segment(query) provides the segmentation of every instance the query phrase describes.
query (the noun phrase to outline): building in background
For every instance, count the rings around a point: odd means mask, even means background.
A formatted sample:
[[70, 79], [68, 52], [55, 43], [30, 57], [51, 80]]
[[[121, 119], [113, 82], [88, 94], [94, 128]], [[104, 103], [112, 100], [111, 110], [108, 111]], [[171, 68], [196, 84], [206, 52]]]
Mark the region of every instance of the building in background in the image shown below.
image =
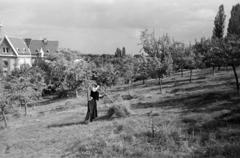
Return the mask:
[[47, 56], [48, 54], [57, 52], [59, 43], [58, 41], [50, 41], [46, 39], [41, 40], [37, 40], [29, 38], [22, 39], [22, 38], [9, 37], [4, 33], [2, 24], [0, 24], [0, 70], [5, 74], [6, 74], [10, 72], [16, 68], [21, 68], [19, 67], [23, 64], [27, 64], [31, 67], [36, 58], [41, 57], [39, 58], [43, 58]]
[[1, 73], [2, 71], [4, 75], [5, 74], [9, 73], [16, 68], [21, 68], [19, 67], [23, 64], [27, 64], [31, 67], [36, 58], [41, 57], [39, 58], [43, 58], [47, 56], [48, 54], [57, 52], [58, 50], [58, 41], [48, 41], [47, 39], [39, 40], [25, 39], [9, 37], [5, 35], [6, 36], [3, 36], [0, 42], [0, 63]]

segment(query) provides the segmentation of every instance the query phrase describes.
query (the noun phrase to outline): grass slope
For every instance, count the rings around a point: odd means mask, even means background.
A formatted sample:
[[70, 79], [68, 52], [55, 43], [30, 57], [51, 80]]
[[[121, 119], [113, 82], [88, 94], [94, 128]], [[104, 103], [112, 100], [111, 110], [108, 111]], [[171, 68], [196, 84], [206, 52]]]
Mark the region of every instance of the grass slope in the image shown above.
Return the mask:
[[8, 158], [49, 157], [75, 158], [76, 157], [110, 157], [148, 158], [171, 157], [225, 157], [230, 158], [239, 157], [240, 151], [240, 97], [235, 94], [234, 87], [234, 80], [232, 72], [223, 71], [219, 72], [213, 76], [205, 70], [203, 71], [194, 71], [193, 81], [189, 84], [187, 71], [182, 78], [179, 73], [163, 81], [163, 91], [161, 94], [156, 80], [149, 80], [144, 86], [139, 83], [134, 84], [131, 93], [131, 97], [127, 96], [128, 92], [128, 87], [122, 86], [116, 87], [111, 90], [110, 95], [119, 104], [126, 104], [131, 106], [131, 110], [133, 114], [125, 118], [105, 118], [108, 109], [113, 104], [106, 98], [98, 102], [100, 119], [87, 125], [83, 123], [86, 111], [86, 100], [83, 98], [77, 98], [48, 102], [42, 106], [37, 106], [29, 110], [30, 114], [26, 117], [8, 116], [9, 122], [9, 128], [5, 129], [0, 129], [0, 157]]

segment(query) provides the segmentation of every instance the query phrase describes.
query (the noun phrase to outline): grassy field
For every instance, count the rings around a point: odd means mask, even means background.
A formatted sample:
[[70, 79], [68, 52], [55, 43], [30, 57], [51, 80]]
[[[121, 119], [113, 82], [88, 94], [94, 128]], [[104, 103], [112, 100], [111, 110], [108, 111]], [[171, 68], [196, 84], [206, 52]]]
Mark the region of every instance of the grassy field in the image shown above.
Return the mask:
[[106, 115], [108, 109], [111, 104], [106, 97], [98, 103], [100, 119], [86, 125], [83, 122], [87, 108], [85, 98], [77, 98], [58, 100], [47, 102], [43, 105], [29, 108], [29, 115], [25, 117], [21, 113], [17, 115], [8, 116], [9, 127], [6, 129], [0, 128], [0, 158], [28, 158], [33, 157], [42, 158], [54, 157], [59, 158], [76, 157], [87, 158], [102, 157], [107, 158], [115, 157], [144, 158], [198, 157], [235, 158], [239, 157], [240, 153], [240, 97], [236, 94], [233, 73], [230, 71], [219, 71], [214, 76], [206, 70], [202, 71], [195, 70], [193, 74], [192, 84], [188, 82], [189, 75], [187, 71], [182, 78], [180, 73], [163, 80], [163, 92], [160, 94], [160, 88], [156, 80], [148, 80], [144, 86], [140, 82], [133, 85], [128, 97], [128, 86], [120, 86], [112, 88], [109, 92], [110, 96], [114, 99], [116, 104], [130, 107], [132, 114], [125, 118], [117, 118], [115, 117], [108, 119], [102, 116]]

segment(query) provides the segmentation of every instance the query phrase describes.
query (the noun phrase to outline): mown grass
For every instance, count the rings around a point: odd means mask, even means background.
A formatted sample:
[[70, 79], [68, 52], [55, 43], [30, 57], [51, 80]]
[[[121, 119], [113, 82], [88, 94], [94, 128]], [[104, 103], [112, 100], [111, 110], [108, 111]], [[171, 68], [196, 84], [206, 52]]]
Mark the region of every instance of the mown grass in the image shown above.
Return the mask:
[[[29, 157], [60, 157], [65, 158], [70, 157], [100, 157], [153, 158], [164, 157], [169, 158], [182, 157], [186, 158], [199, 157], [216, 157], [235, 158], [239, 157], [240, 151], [240, 97], [236, 95], [233, 75], [231, 72], [223, 71], [217, 72], [215, 76], [205, 71], [194, 71], [192, 83], [188, 81], [189, 75], [186, 71], [183, 77], [179, 74], [163, 80], [163, 92], [161, 93], [156, 80], [150, 80], [144, 85], [135, 82], [128, 96], [128, 87], [123, 86], [115, 87], [109, 92], [110, 97], [114, 100], [113, 104], [110, 99], [105, 98], [98, 103], [99, 119], [87, 125], [83, 123], [86, 111], [86, 102], [85, 98], [81, 98], [64, 100], [60, 100], [43, 104], [30, 109], [30, 115], [26, 117], [13, 117], [8, 114], [9, 124], [10, 128], [4, 129], [0, 129], [0, 157], [8, 158]], [[105, 117], [109, 111], [112, 112], [110, 117]], [[117, 117], [113, 117], [116, 111], [120, 113]], [[123, 107], [127, 108], [116, 108], [119, 106]], [[125, 109], [130, 112], [126, 114]], [[112, 111], [108, 109], [115, 109]]]

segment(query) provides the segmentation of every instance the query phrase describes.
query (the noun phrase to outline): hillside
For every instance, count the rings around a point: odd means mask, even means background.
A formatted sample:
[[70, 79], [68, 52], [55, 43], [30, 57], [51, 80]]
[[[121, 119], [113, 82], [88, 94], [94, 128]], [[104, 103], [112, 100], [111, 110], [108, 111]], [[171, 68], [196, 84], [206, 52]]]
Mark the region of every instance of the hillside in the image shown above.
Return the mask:
[[125, 104], [130, 106], [132, 113], [129, 117], [123, 118], [115, 118], [107, 119], [103, 117], [111, 104], [106, 97], [98, 103], [98, 107], [100, 118], [92, 123], [86, 124], [83, 122], [86, 111], [86, 102], [85, 98], [76, 98], [57, 100], [47, 102], [43, 105], [29, 108], [29, 116], [8, 116], [10, 126], [6, 129], [0, 129], [0, 157], [7, 158], [54, 157], [58, 158], [77, 157], [117, 157], [142, 158], [174, 157], [220, 157], [237, 158], [240, 153], [240, 97], [236, 94], [234, 79], [232, 71], [219, 71], [214, 76], [207, 70], [195, 70], [193, 74], [192, 82], [189, 84], [189, 73], [185, 72], [183, 78], [179, 73], [163, 80], [163, 90], [162, 94], [156, 80], [148, 80], [144, 86], [140, 82], [134, 83], [133, 87], [130, 92], [131, 97], [128, 96], [128, 85], [113, 87], [109, 92], [111, 98], [114, 98], [116, 104]]

